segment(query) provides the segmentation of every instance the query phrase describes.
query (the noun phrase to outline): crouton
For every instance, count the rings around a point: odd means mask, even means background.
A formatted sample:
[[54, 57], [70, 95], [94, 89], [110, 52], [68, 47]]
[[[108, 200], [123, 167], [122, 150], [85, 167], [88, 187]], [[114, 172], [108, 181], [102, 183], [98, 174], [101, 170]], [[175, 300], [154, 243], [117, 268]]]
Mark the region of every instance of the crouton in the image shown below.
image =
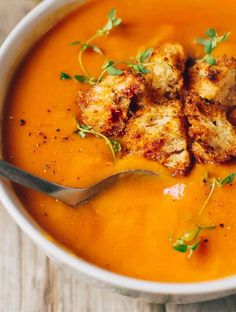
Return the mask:
[[137, 109], [134, 107], [144, 91], [144, 79], [140, 76], [129, 73], [125, 73], [120, 76], [106, 76], [102, 82], [98, 83], [85, 92], [79, 92], [78, 101], [81, 110], [83, 123], [88, 125], [97, 131], [106, 135], [107, 136], [116, 136], [122, 134], [129, 116], [128, 116], [131, 111]]
[[187, 142], [185, 132], [185, 126], [182, 108], [182, 103], [178, 100], [167, 100], [157, 105], [151, 105], [137, 112], [135, 116], [131, 118], [127, 126], [123, 141], [124, 146], [126, 147], [129, 153], [143, 156], [151, 160], [158, 161], [168, 168], [174, 175], [185, 175], [190, 164], [190, 157], [187, 148]]
[[236, 58], [223, 56], [218, 58], [216, 65], [212, 66], [206, 62], [200, 62], [196, 64], [190, 69], [188, 74], [189, 80], [189, 89], [196, 92], [200, 97], [220, 102], [223, 105], [227, 106], [231, 106], [236, 105]]
[[147, 62], [151, 64], [147, 66], [151, 73], [147, 75], [147, 79], [150, 81], [152, 88], [156, 90], [156, 95], [159, 100], [163, 96], [172, 99], [177, 98], [183, 86], [183, 74], [185, 67], [185, 63], [186, 59], [183, 47], [178, 44], [166, 44], [161, 47], [155, 49], [149, 61]]
[[186, 95], [185, 113], [188, 119], [190, 126], [188, 132], [189, 135], [192, 139], [192, 146], [191, 148], [194, 155], [198, 162], [203, 163], [221, 163], [227, 161], [232, 157], [236, 156], [236, 132], [234, 127], [227, 119], [226, 112], [226, 108], [218, 102], [212, 100], [210, 101], [204, 99], [193, 93]]

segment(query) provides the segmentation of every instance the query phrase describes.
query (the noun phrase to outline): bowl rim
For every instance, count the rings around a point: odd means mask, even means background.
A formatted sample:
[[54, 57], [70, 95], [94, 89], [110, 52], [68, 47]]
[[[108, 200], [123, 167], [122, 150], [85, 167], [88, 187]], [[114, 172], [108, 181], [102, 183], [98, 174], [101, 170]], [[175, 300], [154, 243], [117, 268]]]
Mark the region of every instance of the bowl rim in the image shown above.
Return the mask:
[[[182, 283], [162, 282], [147, 281], [126, 276], [109, 271], [86, 261], [80, 258], [53, 241], [48, 239], [44, 232], [31, 218], [25, 211], [26, 211], [10, 185], [4, 181], [0, 181], [0, 194], [1, 202], [8, 212], [19, 226], [47, 255], [51, 255], [55, 260], [63, 264], [67, 267], [78, 273], [82, 273], [99, 281], [104, 282], [118, 288], [155, 294], [168, 295], [206, 295], [236, 289], [236, 275], [229, 276], [224, 278], [207, 281]], [[38, 5], [21, 20], [10, 33], [0, 48], [0, 65], [3, 56], [5, 55], [14, 43], [14, 40], [27, 30], [34, 19], [40, 20], [43, 13], [50, 9], [51, 11], [61, 3], [62, 6], [67, 4], [69, 0], [45, 0]], [[76, 0], [71, 0], [71, 2], [76, 2]]]

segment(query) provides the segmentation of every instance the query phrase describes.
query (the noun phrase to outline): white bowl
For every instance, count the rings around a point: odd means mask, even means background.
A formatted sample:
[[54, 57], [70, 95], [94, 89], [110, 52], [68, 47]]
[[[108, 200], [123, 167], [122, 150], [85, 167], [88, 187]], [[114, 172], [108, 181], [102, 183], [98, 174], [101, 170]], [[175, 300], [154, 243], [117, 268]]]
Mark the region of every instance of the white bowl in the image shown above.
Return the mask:
[[[45, 253], [56, 261], [70, 269], [76, 274], [88, 279], [89, 282], [104, 288], [110, 289], [121, 294], [145, 300], [149, 302], [162, 303], [186, 303], [213, 299], [236, 293], [236, 276], [233, 276], [208, 282], [186, 283], [172, 283], [150, 282], [127, 277], [109, 272], [85, 261], [74, 255], [59, 244], [55, 242], [48, 240], [44, 232], [34, 221], [26, 211], [18, 199], [9, 183], [4, 182], [0, 182], [0, 197], [3, 204], [7, 210], [21, 228]], [[48, 30], [77, 6], [84, 2], [80, 0], [45, 0], [23, 19], [10, 34], [0, 49], [0, 97], [1, 109], [3, 107], [8, 85], [12, 76], [18, 65], [27, 52], [38, 39]]]

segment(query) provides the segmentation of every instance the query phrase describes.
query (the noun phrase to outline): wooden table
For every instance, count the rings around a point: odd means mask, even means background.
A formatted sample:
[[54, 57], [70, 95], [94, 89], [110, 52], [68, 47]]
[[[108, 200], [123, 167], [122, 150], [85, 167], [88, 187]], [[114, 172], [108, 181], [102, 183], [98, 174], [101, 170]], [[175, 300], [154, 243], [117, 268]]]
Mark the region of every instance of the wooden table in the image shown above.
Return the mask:
[[[236, 312], [236, 296], [232, 296], [225, 299], [205, 303], [186, 305], [153, 305], [149, 304], [94, 288], [86, 284], [62, 269], [57, 267], [54, 263], [42, 254], [22, 232], [8, 215], [0, 204], [0, 312], [112, 312], [162, 312], [166, 311], [171, 312], [210, 312]], [[0, 43], [16, 23], [31, 9], [40, 1], [38, 0], [0, 0]]]

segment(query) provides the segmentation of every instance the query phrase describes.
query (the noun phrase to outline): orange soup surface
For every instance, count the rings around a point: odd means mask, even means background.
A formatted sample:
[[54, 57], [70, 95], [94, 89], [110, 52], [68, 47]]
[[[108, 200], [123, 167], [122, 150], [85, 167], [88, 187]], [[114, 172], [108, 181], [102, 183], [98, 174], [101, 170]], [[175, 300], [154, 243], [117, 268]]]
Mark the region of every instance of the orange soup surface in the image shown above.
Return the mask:
[[[118, 183], [94, 199], [77, 208], [72, 208], [59, 201], [22, 187], [16, 188], [19, 197], [28, 211], [40, 225], [54, 238], [84, 259], [108, 270], [128, 276], [147, 280], [181, 282], [209, 280], [236, 273], [236, 184], [217, 187], [203, 213], [196, 218], [199, 210], [208, 196], [210, 189], [209, 184], [203, 182], [205, 172], [209, 171], [211, 175], [222, 177], [236, 171], [236, 164], [218, 165], [195, 165], [188, 176], [180, 178], [172, 177], [169, 172], [157, 163], [133, 156], [121, 158], [113, 162], [110, 151], [103, 141], [90, 135], [83, 139], [73, 133], [76, 127], [75, 118], [78, 114], [77, 91], [85, 86], [72, 80], [59, 80], [60, 72], [72, 74], [81, 74], [77, 61], [78, 46], [70, 46], [69, 43], [76, 40], [84, 41], [103, 25], [110, 9], [116, 7], [118, 16], [123, 20], [122, 25], [113, 30], [109, 36], [98, 39], [94, 42], [103, 49], [107, 58], [118, 61], [127, 59], [136, 55], [138, 50], [168, 42], [182, 44], [188, 52], [202, 56], [203, 48], [193, 42], [195, 38], [203, 35], [208, 28], [213, 27], [221, 33], [231, 31], [231, 38], [217, 48], [216, 54], [236, 56], [236, 12], [235, 1], [209, 0], [165, 0], [103, 0], [86, 3], [57, 25], [42, 38], [28, 55], [20, 67], [12, 83], [7, 100], [4, 121], [4, 143], [5, 159], [20, 167], [44, 178], [67, 186], [80, 187], [88, 186], [113, 173], [130, 168], [143, 168], [156, 171], [159, 175], [155, 177], [146, 176], [131, 178]], [[200, 244], [190, 257], [185, 253], [176, 251], [172, 246], [176, 239], [198, 225], [217, 225], [213, 230], [204, 230], [199, 234]], [[104, 57], [92, 52], [86, 52], [84, 62], [90, 73], [95, 76], [100, 74]]]

